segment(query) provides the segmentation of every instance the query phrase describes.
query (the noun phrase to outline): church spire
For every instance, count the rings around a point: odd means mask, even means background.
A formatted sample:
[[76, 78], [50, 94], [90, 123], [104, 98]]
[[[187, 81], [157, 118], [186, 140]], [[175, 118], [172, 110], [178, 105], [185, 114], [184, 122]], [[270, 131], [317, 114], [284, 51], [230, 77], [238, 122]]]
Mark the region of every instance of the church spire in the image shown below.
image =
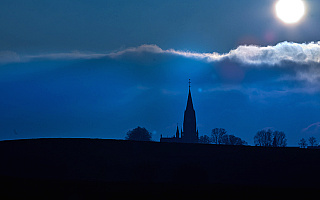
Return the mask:
[[188, 97], [186, 110], [188, 110], [188, 108], [193, 110], [193, 104], [192, 100], [191, 91], [190, 86], [191, 88], [191, 83], [190, 78], [188, 84], [189, 82], [189, 92]]
[[180, 136], [179, 131], [178, 122], [177, 124], [176, 137], [177, 138], [179, 138], [179, 134]]
[[188, 94], [187, 105], [184, 114], [184, 118], [183, 123], [180, 128], [181, 131], [179, 133], [179, 124], [177, 124], [176, 132], [175, 136], [168, 138], [163, 138], [161, 134], [160, 142], [169, 142], [194, 143], [198, 143], [199, 132], [198, 131], [196, 124], [196, 120], [195, 111], [193, 107], [193, 105], [191, 93], [191, 82], [189, 78], [188, 85], [189, 92]]
[[191, 82], [189, 78], [189, 91], [186, 109], [184, 114], [183, 131], [183, 138], [184, 142], [189, 143], [196, 143], [198, 139], [198, 137], [196, 131], [196, 122], [195, 111], [193, 107], [193, 105], [191, 93]]

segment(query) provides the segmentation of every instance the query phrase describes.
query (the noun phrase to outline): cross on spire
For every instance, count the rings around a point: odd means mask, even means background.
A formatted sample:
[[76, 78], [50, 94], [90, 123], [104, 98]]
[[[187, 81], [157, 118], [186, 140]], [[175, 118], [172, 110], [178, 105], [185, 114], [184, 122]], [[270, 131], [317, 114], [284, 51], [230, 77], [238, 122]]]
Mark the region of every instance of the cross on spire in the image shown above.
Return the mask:
[[189, 90], [191, 86], [191, 83], [190, 78], [188, 84], [189, 82]]

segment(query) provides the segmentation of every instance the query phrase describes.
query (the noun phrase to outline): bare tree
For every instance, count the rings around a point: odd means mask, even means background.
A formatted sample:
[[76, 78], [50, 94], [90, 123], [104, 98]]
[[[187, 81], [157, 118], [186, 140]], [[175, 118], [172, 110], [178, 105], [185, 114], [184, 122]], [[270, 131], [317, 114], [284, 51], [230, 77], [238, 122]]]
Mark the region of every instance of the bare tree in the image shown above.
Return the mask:
[[275, 147], [286, 147], [287, 143], [287, 141], [285, 133], [281, 131], [274, 131], [273, 134], [273, 142], [272, 146]]
[[224, 135], [223, 135], [222, 139], [222, 143], [228, 145], [243, 145], [248, 144], [245, 141], [240, 138], [233, 135], [230, 135], [226, 134]]
[[298, 143], [301, 149], [302, 148], [306, 148], [308, 144], [307, 145], [307, 141], [303, 138], [301, 139], [300, 139], [299, 143]]
[[311, 146], [315, 146], [317, 142], [316, 138], [312, 136], [313, 137], [309, 137], [309, 140], [308, 138], [310, 145]]
[[258, 131], [254, 137], [254, 142], [256, 146], [261, 146], [268, 147], [272, 145], [272, 132], [269, 128], [269, 130], [265, 131], [267, 130], [262, 130]]
[[212, 133], [211, 134], [213, 143], [217, 144], [221, 144], [222, 143], [222, 139], [223, 135], [224, 135], [228, 132], [225, 129], [221, 128], [214, 128], [216, 129], [212, 129]]

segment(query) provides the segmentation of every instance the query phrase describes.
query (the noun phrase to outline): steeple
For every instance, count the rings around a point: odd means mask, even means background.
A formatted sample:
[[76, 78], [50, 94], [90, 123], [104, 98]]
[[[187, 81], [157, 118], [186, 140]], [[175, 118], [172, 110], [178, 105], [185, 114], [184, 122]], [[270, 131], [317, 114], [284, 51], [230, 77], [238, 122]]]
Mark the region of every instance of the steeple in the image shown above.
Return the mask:
[[193, 104], [192, 100], [191, 91], [190, 86], [191, 88], [190, 84], [191, 84], [190, 78], [188, 84], [189, 82], [189, 92], [188, 97], [186, 111], [189, 107], [189, 109], [193, 109]]
[[191, 94], [191, 82], [189, 78], [189, 91], [186, 109], [184, 114], [183, 131], [183, 138], [184, 142], [190, 143], [194, 143], [197, 142], [198, 139], [196, 131], [196, 122], [195, 111], [193, 107], [192, 97]]
[[189, 90], [187, 102], [186, 111], [189, 110], [193, 110], [194, 113], [192, 98], [191, 93], [191, 88], [190, 90], [191, 86], [191, 83], [190, 78], [188, 84], [189, 82]]
[[163, 138], [161, 134], [160, 142], [167, 142], [188, 143], [198, 143], [198, 139], [199, 135], [198, 130], [196, 127], [196, 120], [195, 111], [193, 107], [193, 103], [191, 93], [191, 82], [189, 78], [188, 85], [189, 89], [188, 87], [189, 92], [188, 95], [186, 108], [184, 114], [184, 119], [183, 124], [180, 128], [181, 131], [179, 133], [179, 125], [177, 124], [176, 132], [175, 136], [169, 138], [167, 137]]
[[179, 132], [179, 128], [177, 123], [176, 137], [177, 138], [179, 138], [179, 134], [180, 136]]

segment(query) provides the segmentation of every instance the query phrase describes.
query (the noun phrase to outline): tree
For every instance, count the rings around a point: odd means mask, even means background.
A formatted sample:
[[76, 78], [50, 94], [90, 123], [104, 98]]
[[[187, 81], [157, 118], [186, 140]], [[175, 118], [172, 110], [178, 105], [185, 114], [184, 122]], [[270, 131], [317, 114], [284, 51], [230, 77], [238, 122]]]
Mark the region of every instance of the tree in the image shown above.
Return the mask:
[[307, 141], [303, 138], [301, 139], [300, 139], [299, 143], [298, 143], [301, 149], [302, 148], [306, 148], [308, 144], [307, 145]]
[[286, 147], [287, 143], [287, 141], [285, 133], [281, 131], [274, 131], [273, 134], [273, 141], [272, 146], [275, 147]]
[[124, 138], [127, 140], [144, 141], [151, 141], [152, 136], [151, 133], [144, 128], [142, 128], [138, 126], [138, 127], [134, 129], [127, 132], [127, 136]]
[[256, 146], [261, 146], [268, 147], [272, 146], [273, 147], [286, 147], [287, 143], [287, 141], [285, 133], [282, 131], [273, 131], [269, 129], [268, 130], [264, 130], [258, 131], [254, 137], [254, 142]]
[[311, 146], [315, 146], [317, 142], [316, 138], [312, 136], [313, 137], [309, 137], [309, 140], [308, 138], [310, 145]]
[[272, 145], [272, 132], [269, 128], [269, 130], [265, 131], [267, 130], [262, 130], [258, 131], [254, 137], [254, 142], [256, 146], [259, 146], [268, 147]]
[[222, 143], [226, 145], [243, 145], [248, 144], [245, 141], [240, 138], [233, 135], [230, 135], [226, 134], [224, 135], [223, 135], [222, 139]]
[[212, 129], [212, 131], [211, 135], [213, 143], [217, 144], [221, 144], [222, 143], [222, 139], [223, 135], [224, 135], [228, 132], [225, 129], [221, 128], [214, 128], [216, 129]]
[[199, 141], [199, 143], [208, 144], [210, 144], [210, 139], [208, 135], [202, 135], [204, 136], [200, 136]]

